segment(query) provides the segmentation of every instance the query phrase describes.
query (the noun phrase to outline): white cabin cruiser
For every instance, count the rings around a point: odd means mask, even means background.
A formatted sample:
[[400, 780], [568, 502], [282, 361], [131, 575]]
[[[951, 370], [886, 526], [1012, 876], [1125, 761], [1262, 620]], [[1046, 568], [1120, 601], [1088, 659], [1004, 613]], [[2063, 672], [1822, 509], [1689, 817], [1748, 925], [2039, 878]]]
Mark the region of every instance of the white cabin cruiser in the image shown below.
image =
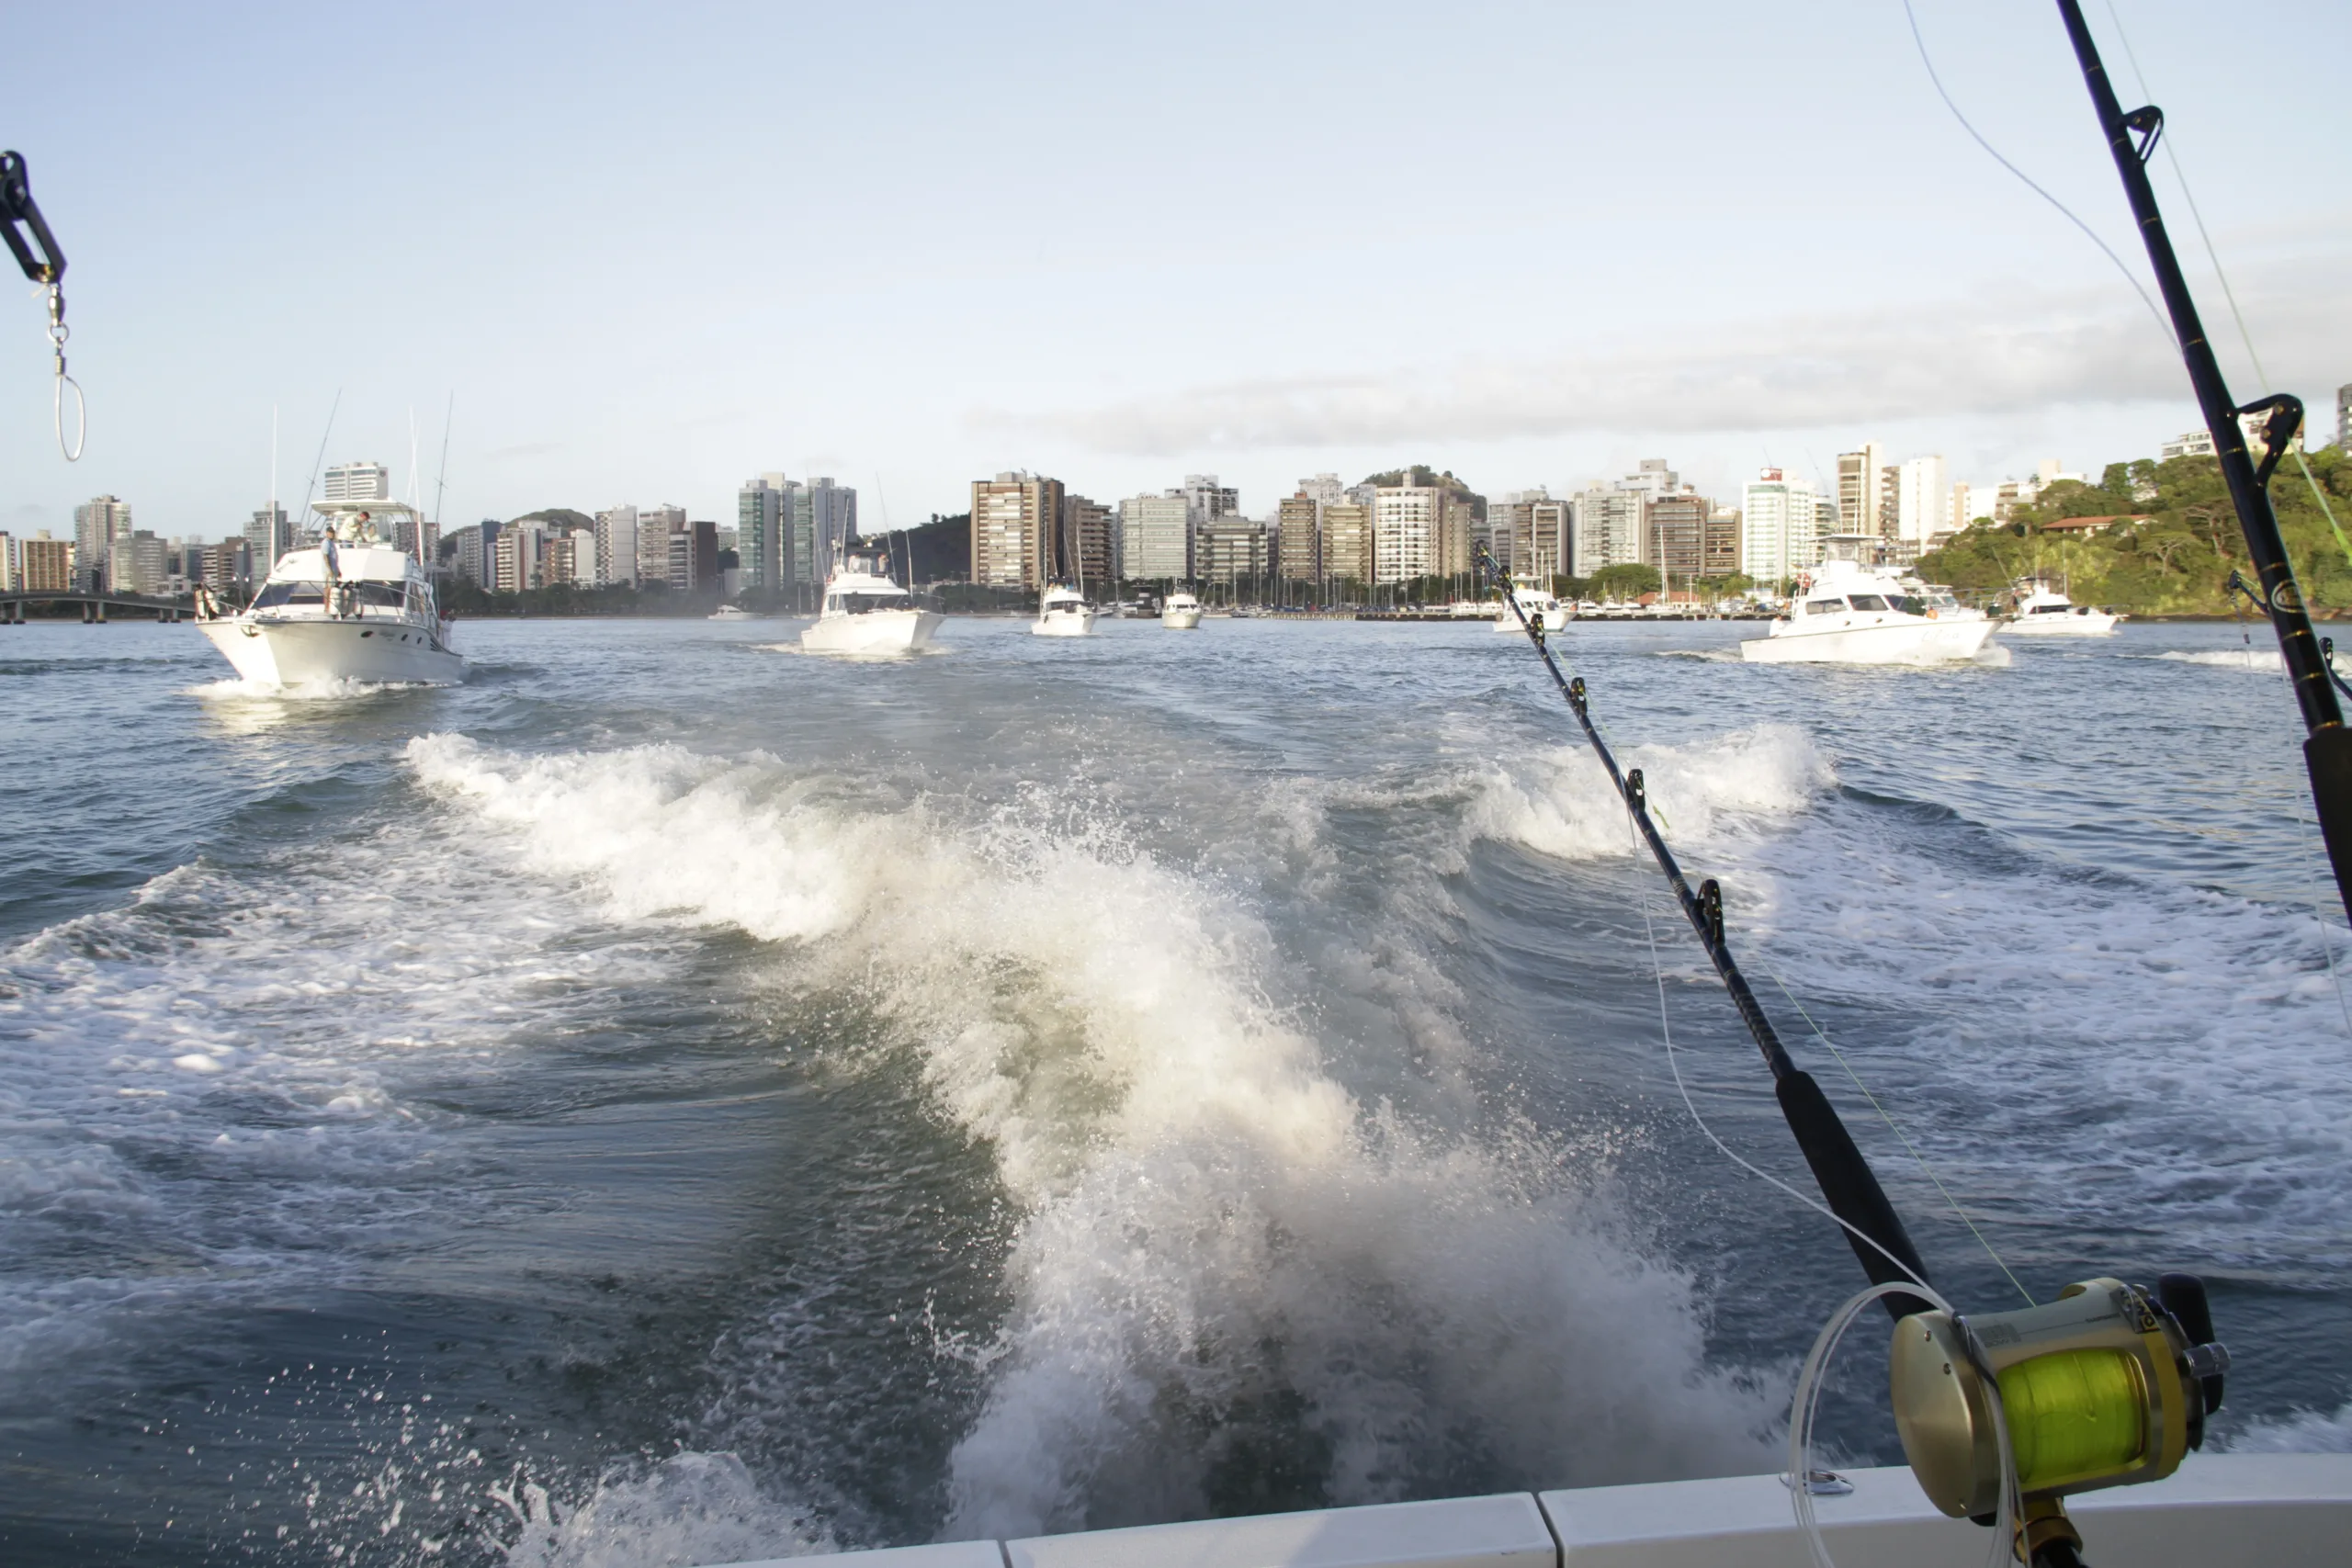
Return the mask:
[[247, 682], [283, 686], [335, 681], [372, 683], [457, 683], [467, 678], [468, 661], [451, 647], [451, 620], [441, 613], [431, 580], [413, 557], [378, 532], [379, 519], [389, 514], [415, 518], [413, 510], [398, 502], [328, 502], [317, 509], [328, 519], [315, 542], [279, 557], [250, 604], [241, 611], [227, 612], [207, 592], [198, 593], [198, 627]]
[[2112, 635], [2122, 616], [2092, 607], [2074, 604], [2067, 593], [2046, 579], [2028, 578], [2015, 584], [2015, 613], [2003, 623], [2004, 629], [2016, 635], [2078, 637], [2101, 637]]
[[[1564, 630], [1569, 616], [1568, 609], [1549, 591], [1526, 582], [1514, 583], [1512, 597], [1528, 622], [1538, 625], [1547, 633]], [[1509, 605], [1498, 603], [1494, 611], [1495, 629], [1499, 632], [1519, 632], [1521, 628], [1521, 617], [1513, 615]]]
[[729, 604], [721, 605], [706, 618], [712, 621], [727, 622], [742, 621], [755, 618], [752, 612], [740, 605]]
[[1030, 628], [1033, 635], [1051, 637], [1083, 637], [1091, 634], [1096, 614], [1078, 589], [1058, 584], [1047, 587], [1042, 595], [1038, 616]]
[[1770, 624], [1767, 637], [1741, 641], [1742, 659], [1749, 662], [1822, 662], [1871, 664], [1918, 664], [1971, 660], [1981, 650], [1996, 628], [1988, 618], [1943, 614], [1939, 607], [1905, 591], [1895, 573], [1846, 558], [1831, 558], [1801, 580], [1786, 614]]
[[910, 593], [880, 570], [875, 558], [847, 555], [829, 578], [818, 620], [800, 633], [803, 651], [861, 656], [888, 656], [915, 652], [923, 649], [944, 618], [939, 613], [917, 609]]
[[1179, 591], [1169, 594], [1162, 604], [1159, 618], [1162, 626], [1172, 629], [1197, 629], [1202, 620], [1204, 606], [1197, 597], [1187, 592]]

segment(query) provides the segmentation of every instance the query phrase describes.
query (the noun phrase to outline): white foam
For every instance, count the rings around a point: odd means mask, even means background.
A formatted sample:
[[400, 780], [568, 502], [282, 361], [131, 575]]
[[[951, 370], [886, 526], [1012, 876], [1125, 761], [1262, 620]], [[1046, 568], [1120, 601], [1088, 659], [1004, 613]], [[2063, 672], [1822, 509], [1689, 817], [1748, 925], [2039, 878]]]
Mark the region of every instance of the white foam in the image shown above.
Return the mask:
[[[1766, 725], [1679, 746], [1636, 746], [1619, 753], [1621, 768], [1643, 770], [1651, 813], [1674, 843], [1707, 844], [1747, 823], [1790, 818], [1804, 810], [1835, 784], [1834, 771], [1804, 731], [1790, 725]], [[1634, 835], [1623, 806], [1590, 747], [1578, 743], [1545, 749], [1531, 760], [1496, 762], [1483, 778], [1465, 816], [1474, 833], [1565, 859], [1585, 860], [1647, 852]]]
[[182, 694], [208, 701], [345, 702], [390, 692], [424, 688], [421, 682], [366, 682], [334, 676], [285, 684], [231, 677], [186, 688]]
[[1594, 1482], [1740, 1470], [1768, 1463], [1777, 1398], [1750, 1381], [1706, 1367], [1703, 1312], [1688, 1277], [1657, 1262], [1611, 1197], [1604, 1169], [1550, 1150], [1487, 1151], [1435, 1136], [1350, 1096], [1267, 993], [1269, 933], [1212, 886], [1046, 809], [951, 828], [920, 809], [892, 817], [843, 807], [764, 758], [728, 762], [660, 747], [594, 756], [521, 757], [444, 735], [412, 743], [411, 765], [435, 794], [498, 829], [523, 867], [595, 888], [619, 914], [730, 924], [778, 942], [794, 984], [860, 990], [919, 1064], [941, 1111], [988, 1149], [1023, 1217], [1007, 1267], [1012, 1299], [982, 1414], [953, 1451], [949, 1534], [1008, 1535], [1199, 1512], [1220, 1441], [1201, 1438], [1204, 1414], [1269, 1398], [1301, 1401], [1299, 1423], [1329, 1443], [1333, 1500], [1368, 1502], [1411, 1493], [1452, 1433], [1498, 1456], [1510, 1477]]
[[2225, 1451], [2241, 1453], [2321, 1452], [2352, 1452], [2352, 1403], [2331, 1412], [2302, 1410], [2279, 1418], [2255, 1421], [2216, 1445]]
[[804, 1515], [764, 1497], [740, 1460], [731, 1453], [682, 1452], [641, 1474], [608, 1477], [583, 1501], [569, 1507], [518, 1476], [489, 1487], [489, 1496], [509, 1515], [514, 1540], [501, 1543], [506, 1562], [517, 1568], [664, 1568], [668, 1565], [739, 1562], [837, 1551], [838, 1547], [820, 1529], [808, 1527]]

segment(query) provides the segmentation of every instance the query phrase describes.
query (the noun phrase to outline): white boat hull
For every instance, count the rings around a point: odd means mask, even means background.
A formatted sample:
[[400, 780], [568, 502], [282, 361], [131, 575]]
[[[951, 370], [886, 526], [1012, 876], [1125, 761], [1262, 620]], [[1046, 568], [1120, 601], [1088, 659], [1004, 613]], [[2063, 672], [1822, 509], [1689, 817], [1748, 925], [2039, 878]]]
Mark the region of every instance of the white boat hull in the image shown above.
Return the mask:
[[1042, 616], [1031, 626], [1031, 633], [1035, 636], [1071, 637], [1091, 635], [1094, 618], [1092, 611], [1079, 612], [1058, 612], [1049, 616]]
[[1985, 620], [1907, 621], [1820, 631], [1798, 631], [1740, 642], [1742, 657], [1747, 662], [1778, 663], [1921, 664], [1966, 660], [1974, 658], [1992, 636], [1996, 624]]
[[1197, 608], [1164, 610], [1159, 617], [1162, 626], [1171, 629], [1198, 629], [1202, 617], [1202, 611]]
[[2041, 637], [2102, 637], [2113, 635], [2120, 617], [2106, 612], [2087, 609], [2077, 609], [2070, 612], [2017, 617], [1999, 623], [2004, 635]]
[[463, 656], [433, 641], [430, 634], [413, 625], [381, 621], [312, 619], [274, 620], [237, 617], [201, 622], [199, 629], [247, 682], [261, 685], [293, 686], [326, 682], [454, 684], [466, 680], [469, 667]]
[[[1539, 619], [1546, 633], [1561, 631], [1566, 626], [1569, 616], [1565, 606], [1556, 606], [1531, 613], [1530, 619]], [[1498, 609], [1494, 618], [1494, 629], [1499, 633], [1519, 634], [1522, 632], [1521, 621], [1506, 606]]]
[[860, 614], [826, 616], [801, 631], [801, 648], [808, 652], [864, 656], [884, 656], [910, 653], [923, 649], [944, 617], [936, 612], [911, 610], [882, 610]]

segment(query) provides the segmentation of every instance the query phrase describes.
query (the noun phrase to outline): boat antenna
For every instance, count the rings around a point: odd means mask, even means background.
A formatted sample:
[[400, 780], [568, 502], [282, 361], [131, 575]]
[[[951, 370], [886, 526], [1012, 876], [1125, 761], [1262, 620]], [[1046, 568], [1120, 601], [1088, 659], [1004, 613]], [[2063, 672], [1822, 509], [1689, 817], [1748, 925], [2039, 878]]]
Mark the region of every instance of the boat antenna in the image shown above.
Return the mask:
[[[2308, 735], [2303, 749], [2316, 812], [2339, 892], [2352, 913], [2352, 741], [2337, 697], [2338, 681], [2319, 648], [2269, 497], [2267, 482], [2301, 431], [2304, 410], [2299, 399], [2280, 393], [2241, 406], [2233, 402], [2180, 268], [2145, 167], [2163, 132], [2163, 111], [2154, 104], [2122, 111], [2077, 0], [2057, 2], [2138, 227], [2256, 570], [2256, 590], [2277, 637]], [[2263, 454], [2258, 462], [2247, 450], [2245, 421], [2259, 420]]]
[[[445, 416], [445, 434], [436, 479], [434, 525], [437, 536], [442, 515], [446, 483], [447, 460], [454, 412], [454, 389], [449, 395]], [[429, 576], [433, 563], [425, 560], [424, 564]], [[422, 530], [420, 526], [419, 543], [423, 544]]]
[[306, 483], [305, 502], [302, 515], [306, 520], [311, 510], [311, 501], [326, 448], [339, 408], [342, 389], [339, 386], [335, 394], [309, 479]]
[[[1623, 770], [1592, 718], [1585, 682], [1564, 674], [1549, 645], [1540, 615], [1532, 617], [1510, 590], [1509, 580], [1484, 542], [1474, 541], [1474, 559], [1481, 579], [1501, 585], [1507, 612], [1519, 622], [1570, 708], [1702, 944], [1774, 1079], [1776, 1098], [1832, 1214], [1847, 1230], [1849, 1242], [1873, 1285], [1930, 1284], [1926, 1268], [1874, 1173], [1815, 1079], [1794, 1064], [1729, 950], [1719, 883], [1709, 877], [1694, 893], [1650, 815], [1642, 769]], [[1898, 1318], [1930, 1308], [1925, 1299], [1898, 1292], [1882, 1298], [1888, 1313]]]

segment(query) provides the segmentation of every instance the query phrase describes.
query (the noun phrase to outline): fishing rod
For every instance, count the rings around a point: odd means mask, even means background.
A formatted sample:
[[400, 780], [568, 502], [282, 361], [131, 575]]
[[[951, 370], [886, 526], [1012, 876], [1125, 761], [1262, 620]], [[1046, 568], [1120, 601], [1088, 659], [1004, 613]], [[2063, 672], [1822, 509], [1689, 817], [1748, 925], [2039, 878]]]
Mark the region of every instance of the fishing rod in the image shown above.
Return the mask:
[[[2204, 1439], [2206, 1419], [2221, 1406], [2230, 1352], [2215, 1339], [2205, 1286], [2195, 1275], [2164, 1273], [2151, 1290], [2104, 1275], [2067, 1286], [2054, 1302], [2008, 1312], [1964, 1314], [1942, 1305], [1908, 1235], [1871, 1167], [1815, 1081], [1793, 1063], [1729, 950], [1720, 884], [1707, 877], [1694, 892], [1654, 820], [1642, 769], [1622, 769], [1593, 718], [1585, 681], [1562, 671], [1539, 617], [1531, 616], [1485, 544], [1474, 545], [1475, 561], [1543, 660], [1708, 955], [1773, 1077], [1776, 1099], [1824, 1198], [1872, 1284], [1826, 1326], [1800, 1384], [1792, 1446], [1809, 1450], [1814, 1377], [1857, 1313], [1877, 1299], [1896, 1321], [1891, 1350], [1891, 1404], [1906, 1457], [1927, 1497], [1946, 1515], [2008, 1528], [2014, 1557], [2034, 1568], [2082, 1568], [2081, 1539], [2064, 1512], [2064, 1497], [2083, 1491], [2165, 1478]], [[1811, 1531], [1811, 1463], [1801, 1457], [1792, 1465], [1792, 1496], [1801, 1522]]]
[[[2163, 111], [2154, 104], [2122, 112], [2077, 0], [2057, 2], [2150, 260], [2258, 579], [2256, 597], [2273, 626], [2307, 732], [2303, 750], [2317, 816], [2339, 892], [2352, 915], [2352, 741], [2290, 563], [2267, 490], [2270, 477], [2301, 428], [2305, 412], [2299, 399], [2281, 393], [2240, 407], [2232, 399], [2177, 261], [2145, 167], [2163, 131]], [[2257, 462], [2247, 450], [2244, 421], [2260, 418], [2263, 455]]]
[[[1926, 1268], [1874, 1173], [1815, 1080], [1793, 1063], [1728, 947], [1720, 884], [1709, 877], [1694, 892], [1651, 817], [1642, 769], [1623, 770], [1592, 719], [1586, 683], [1561, 671], [1539, 620], [1529, 616], [1486, 544], [1478, 543], [1474, 549], [1479, 576], [1500, 585], [1505, 604], [1525, 631], [1576, 717], [1706, 952], [1772, 1075], [1776, 1099], [1831, 1211], [1847, 1229], [1847, 1239], [1873, 1284], [1930, 1283]], [[1930, 1308], [1923, 1298], [1897, 1293], [1882, 1299], [1896, 1319]]]

